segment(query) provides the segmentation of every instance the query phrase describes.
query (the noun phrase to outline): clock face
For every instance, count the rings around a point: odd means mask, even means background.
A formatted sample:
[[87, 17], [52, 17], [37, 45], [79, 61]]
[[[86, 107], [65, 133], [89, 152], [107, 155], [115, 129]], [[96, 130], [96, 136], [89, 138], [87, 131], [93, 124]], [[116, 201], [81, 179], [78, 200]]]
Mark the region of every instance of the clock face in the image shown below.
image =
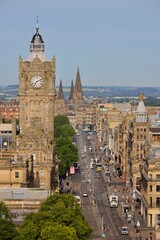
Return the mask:
[[32, 77], [31, 81], [31, 85], [36, 88], [38, 88], [42, 86], [43, 82], [42, 78], [39, 76], [36, 76]]

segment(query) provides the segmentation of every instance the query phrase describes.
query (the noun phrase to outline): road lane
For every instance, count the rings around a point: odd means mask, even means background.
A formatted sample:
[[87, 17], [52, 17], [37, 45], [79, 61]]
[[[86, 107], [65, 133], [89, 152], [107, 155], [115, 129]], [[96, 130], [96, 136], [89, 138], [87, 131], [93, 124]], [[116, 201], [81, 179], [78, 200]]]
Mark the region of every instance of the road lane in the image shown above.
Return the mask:
[[[97, 173], [95, 169], [90, 169], [90, 163], [91, 159], [100, 158], [100, 156], [93, 150], [95, 149], [94, 145], [95, 145], [94, 141], [88, 141], [85, 134], [80, 134], [77, 139], [77, 144], [79, 151], [80, 167], [80, 171], [78, 179], [81, 183], [79, 185], [79, 193], [82, 199], [82, 209], [87, 220], [94, 229], [94, 231], [91, 239], [94, 240], [102, 239], [101, 236], [103, 223], [106, 227], [107, 236], [107, 240], [113, 240], [122, 239], [131, 240], [131, 238], [128, 234], [127, 236], [122, 235], [120, 230], [123, 225], [123, 223], [118, 213], [116, 208], [110, 208], [109, 203], [107, 197], [107, 191], [106, 184], [104, 180], [101, 172]], [[83, 192], [87, 192], [88, 197], [82, 197]], [[84, 152], [84, 146], [86, 146], [86, 152]], [[76, 179], [75, 175], [72, 179]], [[78, 181], [75, 185], [78, 186]]]

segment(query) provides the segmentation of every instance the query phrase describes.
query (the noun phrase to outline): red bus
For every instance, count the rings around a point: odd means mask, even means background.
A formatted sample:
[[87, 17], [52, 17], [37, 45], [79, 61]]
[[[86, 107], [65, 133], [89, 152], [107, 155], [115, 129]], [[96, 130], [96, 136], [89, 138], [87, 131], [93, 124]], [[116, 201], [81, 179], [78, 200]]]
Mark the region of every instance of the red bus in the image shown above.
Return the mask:
[[75, 168], [76, 167], [72, 166], [70, 168], [70, 175], [76, 174], [75, 173]]

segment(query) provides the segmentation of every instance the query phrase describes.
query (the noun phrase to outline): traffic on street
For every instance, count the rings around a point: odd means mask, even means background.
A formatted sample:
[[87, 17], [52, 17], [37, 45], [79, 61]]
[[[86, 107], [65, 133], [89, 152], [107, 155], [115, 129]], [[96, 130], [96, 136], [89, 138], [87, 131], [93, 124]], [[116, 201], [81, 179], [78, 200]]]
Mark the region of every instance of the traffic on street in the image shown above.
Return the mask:
[[97, 142], [97, 137], [95, 133], [91, 132], [86, 132], [80, 131], [75, 140], [79, 151], [79, 167], [76, 171], [76, 173], [70, 176], [70, 185], [72, 193], [80, 198], [82, 210], [87, 220], [93, 228], [93, 232], [92, 236], [89, 240], [98, 240], [104, 238], [110, 240], [124, 239], [128, 240], [133, 239], [132, 236], [133, 232], [126, 226], [126, 222], [121, 215], [120, 210], [120, 199], [117, 192], [118, 188], [118, 183], [113, 178], [112, 165], [110, 165], [108, 160], [103, 153], [102, 148], [101, 149]]

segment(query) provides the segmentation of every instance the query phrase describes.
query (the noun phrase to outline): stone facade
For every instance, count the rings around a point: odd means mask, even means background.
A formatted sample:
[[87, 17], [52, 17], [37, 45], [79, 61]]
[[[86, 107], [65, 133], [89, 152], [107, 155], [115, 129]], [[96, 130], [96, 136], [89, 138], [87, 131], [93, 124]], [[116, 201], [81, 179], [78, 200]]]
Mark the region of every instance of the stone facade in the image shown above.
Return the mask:
[[18, 153], [22, 158], [24, 162], [28, 161], [29, 165], [33, 163], [33, 180], [32, 187], [47, 189], [51, 189], [53, 182], [53, 171], [55, 163], [54, 156], [54, 120], [55, 96], [55, 57], [53, 57], [52, 61], [47, 60], [44, 54], [44, 45], [43, 40], [39, 32], [39, 28], [36, 28], [36, 33], [33, 37], [31, 42], [30, 51], [30, 55], [29, 60], [23, 61], [21, 57], [19, 59], [19, 89], [20, 113], [19, 126], [20, 124], [20, 133], [16, 140], [17, 144]]

